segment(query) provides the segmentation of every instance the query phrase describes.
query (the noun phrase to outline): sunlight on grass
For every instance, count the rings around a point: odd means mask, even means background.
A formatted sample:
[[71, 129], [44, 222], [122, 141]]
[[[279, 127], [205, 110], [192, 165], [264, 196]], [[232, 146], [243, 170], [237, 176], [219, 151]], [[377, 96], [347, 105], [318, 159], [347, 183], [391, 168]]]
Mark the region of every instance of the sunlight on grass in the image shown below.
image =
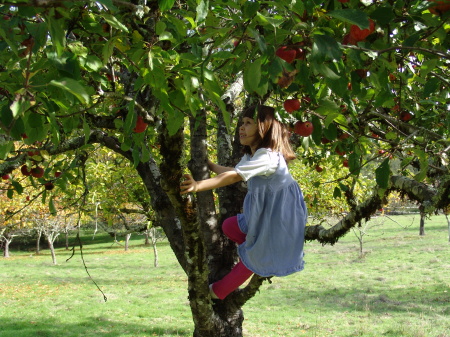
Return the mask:
[[[439, 216], [427, 221], [425, 237], [418, 236], [418, 218], [402, 216], [391, 220], [386, 217], [373, 220], [383, 222], [382, 226], [367, 227], [363, 243], [363, 255], [359, 251], [359, 241], [351, 231], [334, 246], [323, 246], [312, 241], [306, 244], [306, 270], [284, 278], [273, 278], [271, 284], [265, 283], [258, 294], [245, 305], [244, 337], [349, 336], [369, 336], [450, 337], [450, 248], [445, 217]], [[30, 252], [12, 250], [10, 259], [0, 259], [0, 332], [1, 337], [63, 336], [192, 336], [193, 326], [187, 295], [187, 279], [166, 242], [159, 243], [160, 268], [153, 267], [153, 248], [142, 245], [142, 238], [137, 236], [132, 240], [130, 252], [124, 252], [123, 247], [110, 243], [107, 237], [98, 236], [98, 241], [84, 240], [84, 258], [90, 274], [107, 298], [107, 302], [86, 273], [78, 248], [73, 258], [66, 262], [72, 253], [62, 248], [57, 249], [58, 265], [53, 266], [48, 250], [37, 256]]]

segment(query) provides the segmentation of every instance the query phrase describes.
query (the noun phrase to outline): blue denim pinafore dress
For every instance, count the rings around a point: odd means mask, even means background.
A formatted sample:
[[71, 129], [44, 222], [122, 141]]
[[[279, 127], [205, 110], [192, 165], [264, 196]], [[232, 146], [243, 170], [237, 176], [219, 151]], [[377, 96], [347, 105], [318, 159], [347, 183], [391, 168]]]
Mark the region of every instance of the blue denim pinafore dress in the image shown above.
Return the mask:
[[256, 274], [264, 277], [275, 276], [285, 276], [304, 269], [303, 251], [305, 226], [307, 221], [307, 209], [300, 187], [290, 174], [286, 163], [282, 155], [278, 153], [279, 163], [277, 170], [271, 176], [254, 176], [248, 180], [248, 191], [244, 200], [243, 213], [238, 215], [238, 223], [242, 232], [247, 234], [246, 241], [238, 246], [238, 252], [241, 260], [245, 266]]

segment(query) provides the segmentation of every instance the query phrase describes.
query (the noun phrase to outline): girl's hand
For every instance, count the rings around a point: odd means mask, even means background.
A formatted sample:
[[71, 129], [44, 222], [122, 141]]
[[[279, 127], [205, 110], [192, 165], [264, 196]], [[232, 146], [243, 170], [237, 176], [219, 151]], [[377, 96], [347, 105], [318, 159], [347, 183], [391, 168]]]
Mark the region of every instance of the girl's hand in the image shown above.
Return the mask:
[[193, 178], [190, 174], [186, 174], [184, 175], [185, 179], [181, 184], [180, 186], [181, 194], [185, 194], [191, 192], [196, 192], [198, 188], [198, 183]]

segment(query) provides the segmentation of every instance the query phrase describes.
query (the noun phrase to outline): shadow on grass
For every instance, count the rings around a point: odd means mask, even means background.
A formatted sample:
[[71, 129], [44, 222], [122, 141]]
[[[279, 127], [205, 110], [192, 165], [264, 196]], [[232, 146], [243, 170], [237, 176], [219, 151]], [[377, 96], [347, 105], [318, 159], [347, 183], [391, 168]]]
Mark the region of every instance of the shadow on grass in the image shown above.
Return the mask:
[[437, 314], [446, 316], [450, 315], [450, 294], [445, 285], [431, 285], [427, 287], [414, 287], [398, 289], [390, 289], [389, 286], [383, 287], [362, 287], [359, 289], [350, 289], [336, 288], [332, 290], [313, 290], [305, 291], [308, 295], [308, 299], [301, 298], [302, 296], [292, 298], [292, 291], [286, 292], [286, 297], [290, 297], [297, 302], [299, 301], [303, 302], [308, 301], [319, 302], [322, 309], [331, 311], [348, 312], [371, 312], [377, 314], [392, 313], [397, 312], [402, 313], [406, 312], [420, 314], [433, 312]]
[[49, 337], [62, 336], [66, 337], [91, 336], [106, 336], [110, 337], [127, 335], [128, 336], [192, 336], [191, 332], [181, 329], [157, 327], [151, 324], [146, 325], [142, 324], [122, 324], [124, 323], [113, 319], [106, 319], [102, 317], [93, 317], [92, 320], [74, 324], [61, 322], [56, 319], [52, 320], [48, 319], [36, 322], [23, 319], [5, 318], [4, 316], [0, 321], [1, 330], [0, 335], [3, 337], [35, 337], [42, 336]]

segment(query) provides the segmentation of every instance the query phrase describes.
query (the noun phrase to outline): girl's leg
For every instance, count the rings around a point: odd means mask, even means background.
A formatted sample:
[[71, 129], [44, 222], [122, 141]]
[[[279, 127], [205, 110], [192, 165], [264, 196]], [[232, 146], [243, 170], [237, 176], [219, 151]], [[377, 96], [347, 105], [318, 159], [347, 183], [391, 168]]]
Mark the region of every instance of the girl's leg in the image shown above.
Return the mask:
[[[242, 262], [238, 262], [228, 274], [223, 278], [219, 281], [214, 283], [211, 287], [214, 295], [220, 299], [224, 299], [228, 295], [235, 290], [247, 280], [253, 274]], [[246, 235], [245, 233], [241, 232], [238, 225], [237, 216], [234, 216], [227, 219], [223, 222], [222, 229], [225, 235], [235, 242], [239, 244], [243, 243], [245, 241]]]
[[241, 231], [238, 225], [237, 215], [232, 217], [228, 218], [224, 221], [222, 225], [222, 229], [225, 235], [233, 241], [239, 244], [243, 243], [244, 242], [246, 238], [246, 234], [242, 232]]
[[245, 282], [249, 278], [252, 276], [253, 272], [246, 268], [242, 262], [238, 262], [228, 274], [223, 278], [219, 281], [213, 283], [211, 288], [213, 292], [219, 299], [223, 299]]

